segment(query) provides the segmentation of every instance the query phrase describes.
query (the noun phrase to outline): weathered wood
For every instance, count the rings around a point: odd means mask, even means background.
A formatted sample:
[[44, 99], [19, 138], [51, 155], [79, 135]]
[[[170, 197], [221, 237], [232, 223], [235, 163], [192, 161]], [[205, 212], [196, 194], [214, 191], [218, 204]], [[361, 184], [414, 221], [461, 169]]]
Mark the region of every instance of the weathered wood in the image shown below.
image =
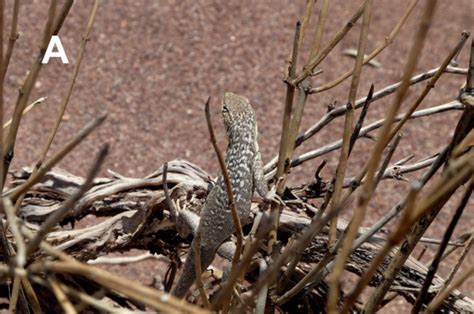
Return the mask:
[[[180, 244], [190, 240], [182, 239], [176, 234], [174, 222], [171, 220], [162, 188], [162, 174], [161, 169], [141, 179], [128, 178], [116, 174], [111, 178], [99, 178], [94, 181], [94, 185], [70, 211], [60, 226], [46, 236], [47, 241], [67, 253], [82, 261], [92, 260], [112, 252], [124, 251], [134, 248], [148, 250], [153, 253], [161, 253], [172, 258], [178, 257]], [[46, 175], [44, 179], [27, 193], [20, 209], [20, 216], [31, 230], [37, 229], [49, 214], [59, 208], [62, 202], [76, 191], [84, 179], [59, 169], [54, 169]], [[199, 212], [206, 197], [210, 182], [210, 176], [200, 168], [186, 161], [176, 160], [168, 164], [168, 183], [171, 190], [171, 197], [178, 205]], [[416, 294], [422, 285], [428, 269], [414, 258], [409, 258], [394, 283], [394, 292], [406, 298], [408, 302], [414, 302]], [[300, 233], [302, 229], [310, 223], [311, 219], [302, 208], [298, 208], [303, 203], [293, 202], [282, 213], [279, 227], [283, 244], [293, 235]], [[383, 235], [376, 235], [353, 252], [347, 264], [347, 270], [357, 275], [362, 274], [383, 244]], [[310, 247], [306, 249], [292, 281], [298, 281], [311, 269], [310, 265], [319, 261], [327, 253], [327, 230], [323, 230], [312, 242]], [[466, 311], [474, 311], [474, 301], [456, 290], [443, 302], [443, 309], [459, 312]], [[324, 282], [305, 294], [307, 299], [323, 301], [328, 290]], [[92, 225], [70, 228], [66, 223], [76, 223], [87, 215], [96, 215], [98, 222]], [[12, 188], [21, 184], [28, 178], [31, 169], [25, 168], [13, 175]], [[380, 280], [383, 269], [396, 252], [392, 250], [370, 285], [377, 285]], [[432, 287], [441, 287], [444, 280], [436, 275]], [[347, 226], [347, 222], [340, 220], [337, 227], [341, 233]], [[254, 204], [253, 213], [259, 212], [258, 204]], [[38, 253], [33, 259], [37, 260], [41, 258]], [[436, 289], [430, 289], [430, 294], [436, 293]], [[295, 189], [294, 193], [301, 193], [301, 189]], [[252, 274], [247, 279], [252, 282]], [[294, 298], [302, 298], [301, 293]]]

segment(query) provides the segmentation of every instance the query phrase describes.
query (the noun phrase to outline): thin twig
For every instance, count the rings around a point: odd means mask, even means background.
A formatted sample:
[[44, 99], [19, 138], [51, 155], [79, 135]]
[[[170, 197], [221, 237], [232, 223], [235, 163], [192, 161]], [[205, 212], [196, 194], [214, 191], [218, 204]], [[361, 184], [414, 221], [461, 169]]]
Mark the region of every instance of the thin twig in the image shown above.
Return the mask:
[[55, 165], [74, 148], [97, 127], [105, 120], [106, 116], [107, 115], [103, 115], [97, 118], [96, 118], [83, 127], [74, 137], [70, 140], [57, 152], [48, 160], [43, 164], [39, 168], [35, 175], [30, 176], [28, 180], [23, 184], [17, 187], [6, 192], [4, 196], [10, 197], [12, 200], [16, 200], [19, 197], [35, 184], [40, 181], [43, 176]]
[[44, 146], [39, 160], [42, 162], [46, 157], [48, 151], [50, 147], [57, 132], [70, 99], [72, 92], [74, 88], [79, 71], [85, 51], [87, 42], [90, 40], [92, 30], [100, 0], [95, 0], [93, 7], [89, 16], [89, 19], [84, 34], [83, 34], [76, 61], [70, 80], [66, 89], [65, 95], [61, 104], [59, 113], [56, 120], [54, 125], [49, 135], [45, 146]]
[[11, 200], [7, 198], [3, 198], [3, 202], [2, 206], [7, 218], [10, 229], [15, 239], [16, 247], [16, 267], [24, 267], [26, 260], [26, 255], [25, 242], [16, 218], [17, 218]]
[[[391, 44], [392, 44], [394, 39], [397, 35], [402, 26], [403, 26], [415, 7], [419, 0], [412, 0], [408, 6], [408, 8], [394, 27], [388, 36], [386, 36], [381, 44], [369, 55], [364, 58], [363, 63], [364, 65], [368, 63], [372, 60], [381, 52]], [[343, 82], [346, 79], [352, 74], [354, 69], [351, 69], [342, 75], [332, 81], [321, 86], [316, 87], [311, 89], [310, 93], [318, 93], [332, 88]]]
[[109, 146], [106, 144], [101, 148], [95, 161], [84, 182], [77, 191], [70, 197], [55, 211], [44, 221], [40, 229], [36, 233], [34, 238], [28, 243], [26, 251], [27, 256], [33, 254], [37, 249], [44, 238], [50, 231], [50, 230], [60, 222], [69, 210], [73, 209], [74, 204], [87, 192], [92, 185], [94, 179], [98, 173], [109, 151]]
[[238, 211], [235, 203], [234, 196], [230, 179], [223, 155], [218, 146], [216, 140], [209, 109], [210, 101], [210, 97], [206, 100], [205, 109], [205, 114], [209, 133], [210, 137], [210, 140], [218, 158], [219, 163], [223, 177], [226, 188], [227, 195], [228, 201], [228, 205], [231, 210], [233, 221], [235, 227], [236, 235], [236, 250], [234, 256], [232, 260], [231, 273], [232, 274], [237, 272], [237, 267], [240, 257], [242, 251], [243, 241], [244, 238], [242, 228]]
[[41, 61], [52, 33], [57, 4], [57, 0], [52, 0], [49, 8], [47, 21], [44, 28], [42, 42], [39, 54], [20, 90], [14, 110], [11, 127], [4, 143], [3, 160], [4, 166], [3, 171], [3, 180], [5, 180], [6, 174], [8, 171], [11, 160], [13, 158], [15, 142], [23, 111], [26, 106], [35, 82], [42, 67]]
[[[22, 113], [23, 115], [27, 113], [31, 110], [33, 109], [39, 104], [43, 102], [48, 98], [46, 97], [43, 97], [39, 98], [26, 107]], [[3, 124], [3, 129], [6, 131], [8, 131], [8, 129], [12, 122], [12, 119], [9, 120]]]
[[[453, 246], [450, 248], [446, 250], [441, 259], [442, 261], [455, 251], [458, 247], [463, 247], [461, 248], [466, 249], [466, 246], [468, 246], [470, 241], [474, 238], [474, 230], [469, 231], [471, 232], [467, 232], [459, 236], [454, 242], [454, 243], [458, 244], [457, 246]], [[455, 267], [451, 270], [453, 271], [456, 267]], [[432, 262], [430, 262], [426, 264], [430, 264]], [[449, 275], [448, 278], [449, 280]]]
[[437, 270], [442, 256], [445, 250], [457, 224], [468, 202], [473, 190], [474, 184], [474, 179], [471, 179], [471, 182], [468, 186], [462, 198], [461, 202], [457, 208], [449, 224], [443, 237], [442, 243], [439, 247], [437, 252], [430, 266], [424, 282], [422, 287], [418, 295], [414, 305], [412, 309], [412, 313], [418, 313], [421, 309], [421, 308], [433, 279]]
[[201, 234], [199, 228], [192, 244], [194, 247], [195, 257], [194, 255], [195, 262], [196, 284], [198, 288], [200, 295], [202, 301], [204, 306], [207, 310], [210, 306], [209, 298], [205, 290], [203, 281], [202, 280], [202, 275], [201, 248]]
[[446, 288], [435, 297], [429, 304], [425, 313], [434, 313], [441, 305], [444, 300], [449, 296], [452, 291], [461, 285], [470, 277], [474, 275], [474, 265], [470, 265], [472, 266], [469, 268], [461, 274], [457, 280], [453, 282], [450, 286]]
[[[19, 36], [19, 34], [17, 31], [18, 19], [20, 4], [20, 0], [15, 0], [14, 2], [12, 16], [9, 39], [6, 54], [5, 52], [2, 68], [2, 80], [4, 80], [9, 64], [15, 43]], [[2, 37], [2, 41], [3, 43], [3, 39]]]
[[306, 35], [306, 31], [312, 16], [313, 8], [314, 5], [316, 0], [307, 0], [302, 22], [300, 35], [300, 39], [299, 40], [302, 44]]
[[[453, 279], [455, 274], [456, 274], [471, 248], [471, 247], [474, 242], [474, 234], [472, 231], [471, 233], [466, 240], [464, 244], [464, 246], [462, 252], [458, 258], [457, 261], [452, 268], [444, 283], [444, 287], [445, 287], [450, 284], [450, 283]], [[442, 259], [446, 257], [446, 255], [445, 254], [442, 258]]]
[[13, 283], [12, 292], [10, 297], [9, 304], [8, 312], [11, 313], [16, 313], [16, 309], [19, 295], [20, 291], [21, 284], [21, 280], [20, 276], [16, 275], [15, 275]]
[[58, 302], [66, 314], [73, 314], [77, 313], [73, 305], [68, 298], [59, 283], [53, 276], [48, 276], [48, 280], [51, 286], [53, 292]]
[[[356, 97], [361, 75], [365, 51], [367, 46], [369, 26], [371, 21], [372, 9], [372, 0], [366, 0], [364, 3], [364, 8], [362, 28], [359, 37], [358, 52], [354, 68], [348, 99], [348, 107], [346, 112], [342, 142], [342, 146], [338, 165], [336, 170], [333, 196], [331, 202], [331, 209], [335, 208], [340, 205], [341, 197], [347, 165], [351, 150], [351, 142], [353, 131], [354, 109], [353, 105], [356, 101]], [[336, 265], [333, 275], [329, 281], [329, 291], [327, 308], [329, 313], [333, 313], [337, 312], [337, 307], [340, 287], [339, 286], [340, 278], [344, 269], [345, 259], [348, 257], [339, 257], [345, 254], [343, 245], [343, 250], [338, 256], [342, 262], [338, 262], [336, 257]], [[330, 247], [334, 246], [337, 238], [337, 215], [330, 223], [329, 244]], [[351, 225], [356, 224], [358, 229], [358, 223], [355, 215]], [[366, 103], [371, 101], [369, 97]], [[349, 226], [349, 233], [352, 232]], [[349, 234], [345, 236], [350, 238]]]
[[[286, 171], [284, 170], [290, 169], [286, 165], [288, 162], [290, 148], [294, 144], [290, 143], [291, 130], [293, 122], [292, 121], [293, 102], [295, 90], [295, 86], [288, 82], [295, 77], [298, 58], [298, 54], [300, 45], [300, 39], [301, 23], [298, 21], [296, 25], [295, 33], [293, 43], [291, 59], [288, 69], [288, 77], [286, 81], [287, 87], [284, 110], [281, 135], [280, 140], [279, 152], [277, 161], [276, 178], [277, 180], [276, 193], [281, 196], [283, 192], [285, 183]], [[277, 228], [279, 221], [279, 204], [276, 202], [272, 202], [271, 207], [271, 211], [276, 213], [272, 228], [270, 232], [268, 244], [268, 252], [272, 252], [273, 246], [277, 240]]]
[[382, 178], [386, 172], [386, 170], [391, 159], [401, 139], [402, 135], [399, 133], [392, 141], [389, 150], [386, 155], [379, 170], [376, 175], [376, 177], [373, 183], [377, 186]]
[[374, 88], [374, 84], [371, 84], [368, 95], [363, 105], [358, 121], [355, 126], [352, 134], [351, 134], [349, 146], [349, 154], [351, 153], [356, 141], [359, 137], [360, 131], [364, 123], [367, 112], [368, 112], [369, 106], [372, 100]]
[[[334, 271], [331, 275], [334, 283], [333, 289], [339, 289], [340, 276], [342, 275], [347, 258], [352, 250], [353, 242], [357, 234], [357, 232], [365, 216], [366, 209], [375, 189], [375, 175], [384, 149], [390, 140], [389, 136], [391, 127], [394, 119], [408, 90], [410, 77], [412, 76], [419, 59], [436, 7], [436, 1], [430, 1], [426, 8], [410, 52], [403, 76], [402, 84], [391, 107], [390, 107], [386, 116], [385, 122], [380, 132], [379, 138], [366, 165], [367, 170], [366, 181], [358, 198], [355, 212], [345, 236], [341, 251], [336, 258], [336, 262]], [[346, 301], [342, 312], [349, 311], [356, 299]]]
[[[304, 142], [315, 135], [323, 128], [336, 118], [344, 115], [347, 109], [346, 105], [335, 108], [327, 113], [316, 123], [307, 130], [298, 136], [295, 144], [295, 148], [299, 146]], [[394, 84], [387, 86], [382, 89], [375, 92], [372, 98], [372, 103], [397, 91], [401, 84], [401, 81]], [[410, 85], [417, 84], [434, 76], [439, 69], [438, 67], [412, 77], [410, 80]], [[456, 68], [448, 66], [445, 71], [447, 73], [461, 75], [466, 75], [468, 69], [464, 68]], [[265, 173], [267, 174], [276, 167], [278, 155], [264, 166]], [[367, 97], [362, 98], [357, 100], [355, 104], [355, 109], [362, 107], [366, 101]]]
[[354, 26], [358, 19], [362, 16], [364, 9], [364, 4], [362, 4], [353, 15], [349, 20], [336, 34], [331, 40], [329, 44], [317, 55], [306, 64], [304, 68], [302, 73], [295, 78], [290, 81], [290, 85], [296, 86], [309, 76], [311, 76], [315, 67], [321, 63], [338, 43], [342, 40], [349, 30]]
[[320, 47], [321, 43], [324, 32], [325, 24], [328, 14], [329, 4], [330, 0], [323, 0], [323, 3], [320, 10], [318, 18], [318, 22], [315, 35], [312, 44], [310, 52], [310, 55], [309, 59], [312, 60], [318, 53], [319, 55]]

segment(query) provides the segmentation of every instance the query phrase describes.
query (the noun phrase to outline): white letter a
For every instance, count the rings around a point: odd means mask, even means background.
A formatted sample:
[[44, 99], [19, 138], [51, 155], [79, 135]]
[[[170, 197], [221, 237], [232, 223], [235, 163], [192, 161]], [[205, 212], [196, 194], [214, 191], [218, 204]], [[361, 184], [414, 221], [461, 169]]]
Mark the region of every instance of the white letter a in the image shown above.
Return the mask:
[[[69, 62], [62, 44], [60, 40], [59, 36], [52, 36], [52, 37], [49, 43], [43, 59], [41, 64], [46, 64], [48, 63], [50, 58], [53, 57], [60, 57], [63, 64], [68, 64]], [[53, 50], [56, 45], [57, 47], [57, 52], [53, 51]]]

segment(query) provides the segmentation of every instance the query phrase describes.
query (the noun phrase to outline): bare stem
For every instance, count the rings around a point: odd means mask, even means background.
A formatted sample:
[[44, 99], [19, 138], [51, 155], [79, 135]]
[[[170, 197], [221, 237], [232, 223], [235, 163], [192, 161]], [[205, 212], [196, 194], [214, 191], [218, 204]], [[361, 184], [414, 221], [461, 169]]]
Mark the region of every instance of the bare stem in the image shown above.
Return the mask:
[[[15, 44], [17, 39], [18, 39], [19, 35], [17, 31], [18, 19], [20, 4], [20, 0], [14, 0], [12, 19], [11, 23], [9, 39], [6, 53], [5, 54], [3, 63], [2, 68], [2, 80], [4, 80], [9, 64], [9, 63], [13, 50]], [[2, 41], [3, 43], [3, 38]]]
[[52, 33], [57, 4], [57, 0], [52, 0], [49, 8], [47, 21], [44, 28], [42, 42], [38, 57], [30, 70], [28, 75], [19, 91], [19, 95], [15, 106], [12, 121], [12, 125], [7, 136], [4, 144], [3, 159], [4, 166], [3, 167], [3, 179], [4, 181], [11, 161], [13, 157], [16, 137], [23, 111], [26, 106], [35, 82], [42, 67], [41, 61], [49, 41], [49, 39]]
[[[347, 110], [347, 106], [344, 105], [336, 108], [330, 111], [326, 114], [315, 124], [297, 137], [295, 144], [295, 148], [299, 146], [304, 142], [316, 134], [333, 120], [338, 117], [343, 116]], [[394, 84], [387, 86], [380, 90], [374, 92], [372, 99], [372, 103], [397, 91], [401, 84], [401, 81]], [[439, 69], [440, 68], [435, 68], [410, 78], [410, 85], [416, 84], [434, 76]], [[448, 66], [444, 72], [448, 73], [461, 75], [465, 75], [468, 71], [464, 68], [456, 68]], [[268, 163], [264, 166], [265, 174], [276, 168], [278, 155], [277, 157], [275, 157]], [[361, 108], [367, 100], [367, 96], [357, 100], [355, 104], [355, 109]]]
[[90, 38], [100, 0], [95, 0], [93, 7], [91, 11], [86, 29], [83, 35], [78, 54], [72, 75], [68, 84], [64, 98], [60, 107], [60, 111], [58, 115], [54, 125], [49, 135], [45, 146], [44, 147], [40, 156], [41, 163], [46, 157], [46, 155], [57, 132], [70, 99], [72, 92], [74, 88], [79, 71], [85, 51], [86, 45]]
[[[419, 0], [412, 0], [409, 5], [407, 9], [398, 22], [394, 27], [388, 36], [384, 38], [384, 40], [372, 53], [364, 58], [363, 63], [364, 65], [369, 63], [373, 59], [381, 52], [391, 44], [392, 44], [394, 39], [397, 35], [402, 26], [403, 26], [415, 7]], [[346, 79], [353, 73], [353, 68], [339, 77], [328, 83], [318, 87], [312, 88], [311, 93], [318, 93], [332, 88], [340, 84]]]
[[468, 269], [461, 274], [457, 280], [453, 282], [450, 286], [445, 289], [439, 294], [434, 298], [428, 306], [426, 313], [433, 313], [440, 307], [442, 303], [449, 295], [452, 291], [464, 283], [466, 280], [474, 275], [474, 265], [471, 265]]
[[292, 80], [290, 81], [291, 85], [296, 86], [308, 77], [312, 75], [313, 71], [327, 56], [332, 50], [342, 39], [355, 24], [362, 15], [364, 10], [364, 4], [362, 4], [353, 15], [349, 20], [336, 34], [330, 42], [317, 56], [310, 60], [304, 68], [302, 73]]
[[48, 280], [51, 286], [53, 292], [58, 302], [66, 314], [73, 314], [78, 313], [62, 288], [57, 280], [52, 276], [51, 275], [48, 279]]
[[31, 176], [29, 178], [25, 183], [17, 187], [6, 192], [4, 196], [10, 197], [14, 201], [24, 193], [35, 184], [40, 181], [43, 176], [55, 165], [74, 148], [97, 127], [106, 119], [106, 114], [95, 119], [90, 122], [82, 129], [68, 142], [57, 152], [48, 160], [43, 164], [39, 167], [38, 172]]
[[[286, 173], [286, 169], [290, 169], [284, 164], [288, 164], [289, 154], [290, 150], [293, 145], [290, 141], [291, 128], [293, 123], [292, 120], [293, 102], [295, 90], [295, 86], [288, 82], [295, 77], [298, 58], [298, 53], [300, 45], [301, 22], [297, 21], [292, 50], [291, 60], [288, 68], [287, 89], [283, 117], [282, 127], [276, 173], [277, 182], [276, 193], [280, 196], [284, 189]], [[271, 252], [274, 244], [277, 240], [277, 229], [279, 221], [279, 204], [274, 201], [271, 205], [271, 211], [277, 213], [274, 215], [275, 219], [272, 229], [269, 234], [268, 251]]]
[[[368, 34], [372, 11], [372, 0], [366, 0], [364, 4], [363, 23], [359, 39], [358, 51], [354, 68], [353, 75], [348, 98], [348, 109], [346, 112], [341, 152], [335, 176], [334, 192], [331, 202], [331, 210], [340, 205], [341, 197], [347, 165], [350, 153], [351, 145], [351, 135], [353, 132], [354, 109], [353, 105], [355, 102], [363, 64], [364, 55], [366, 50], [368, 38]], [[342, 268], [338, 269], [338, 263], [336, 263], [336, 267], [330, 281], [330, 287], [328, 299], [328, 313], [337, 313], [337, 306], [339, 295], [339, 284], [344, 268], [345, 258], [342, 264]], [[329, 239], [329, 247], [334, 246], [337, 238], [337, 216], [331, 221]]]
[[328, 14], [329, 4], [330, 0], [323, 0], [323, 2], [318, 18], [318, 23], [316, 31], [312, 45], [309, 59], [312, 60], [319, 52], [322, 39], [324, 32], [325, 24]]
[[449, 224], [443, 237], [442, 243], [439, 247], [437, 252], [430, 266], [424, 282], [419, 294], [418, 295], [415, 303], [412, 309], [412, 313], [418, 313], [421, 309], [421, 308], [438, 267], [442, 256], [445, 250], [457, 224], [468, 202], [473, 190], [474, 184], [474, 180], [471, 178], [471, 182], [468, 186], [463, 196], [460, 204], [457, 208]]
[[241, 224], [239, 214], [236, 207], [234, 196], [231, 183], [225, 162], [222, 154], [217, 144], [213, 127], [210, 115], [209, 107], [210, 103], [210, 96], [205, 105], [205, 112], [210, 139], [217, 156], [224, 180], [226, 187], [227, 194], [229, 205], [232, 215], [236, 233], [237, 237], [236, 246], [236, 250], [232, 262], [231, 274], [237, 272], [237, 266], [239, 262], [243, 244], [243, 240], [244, 238]]

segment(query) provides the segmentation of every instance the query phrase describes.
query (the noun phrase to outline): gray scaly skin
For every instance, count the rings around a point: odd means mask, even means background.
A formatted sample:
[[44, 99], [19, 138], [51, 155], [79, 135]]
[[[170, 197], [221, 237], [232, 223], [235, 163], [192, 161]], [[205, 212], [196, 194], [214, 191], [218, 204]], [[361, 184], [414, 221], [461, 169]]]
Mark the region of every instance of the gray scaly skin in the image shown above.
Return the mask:
[[[229, 141], [226, 153], [226, 164], [232, 187], [235, 202], [242, 225], [249, 223], [251, 200], [255, 189], [262, 198], [267, 196], [268, 190], [263, 171], [263, 166], [257, 140], [257, 127], [256, 116], [247, 98], [231, 93], [225, 93], [223, 101], [222, 111], [225, 128]], [[220, 245], [234, 233], [234, 225], [231, 210], [228, 205], [227, 191], [221, 174], [209, 194], [202, 211], [197, 231], [201, 236], [201, 270], [206, 270], [213, 260]], [[193, 240], [180, 278], [171, 294], [183, 298], [196, 279], [194, 250], [195, 244]], [[187, 222], [191, 230], [196, 229], [191, 225], [196, 224], [195, 221]]]

